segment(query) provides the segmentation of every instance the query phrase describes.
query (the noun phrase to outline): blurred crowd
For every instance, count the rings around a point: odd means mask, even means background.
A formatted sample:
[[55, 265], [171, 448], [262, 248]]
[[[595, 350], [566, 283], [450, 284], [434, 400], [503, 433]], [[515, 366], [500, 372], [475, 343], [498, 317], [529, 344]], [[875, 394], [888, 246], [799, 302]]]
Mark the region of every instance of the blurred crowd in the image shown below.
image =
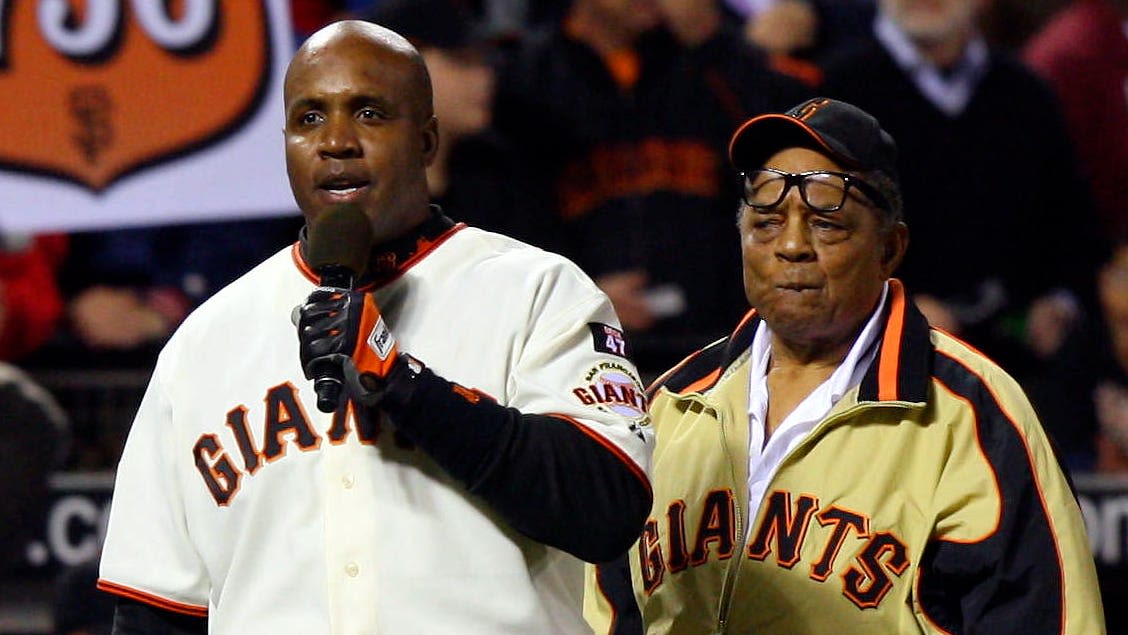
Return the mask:
[[[741, 122], [761, 112], [785, 110], [811, 96], [824, 95], [850, 101], [876, 115], [897, 140], [911, 255], [898, 272], [931, 322], [987, 352], [1026, 384], [1067, 468], [1075, 472], [1128, 473], [1128, 0], [290, 0], [297, 43], [322, 25], [348, 16], [369, 19], [399, 32], [418, 46], [432, 75], [442, 146], [428, 176], [433, 199], [454, 219], [516, 237], [573, 258], [608, 293], [622, 320], [641, 371], [652, 376], [704, 344], [722, 336], [743, 311], [735, 214], [739, 194], [727, 160], [727, 141]], [[0, 235], [0, 419], [25, 422], [0, 447], [0, 524], [7, 566], [19, 561], [21, 541], [39, 532], [47, 475], [59, 469], [113, 469], [115, 448], [87, 452], [97, 433], [68, 426], [65, 396], [42, 389], [35, 378], [62, 369], [144, 371], [184, 316], [219, 288], [296, 239], [302, 221], [296, 212], [278, 218], [134, 228], [33, 236]], [[72, 634], [105, 627], [62, 620]]]

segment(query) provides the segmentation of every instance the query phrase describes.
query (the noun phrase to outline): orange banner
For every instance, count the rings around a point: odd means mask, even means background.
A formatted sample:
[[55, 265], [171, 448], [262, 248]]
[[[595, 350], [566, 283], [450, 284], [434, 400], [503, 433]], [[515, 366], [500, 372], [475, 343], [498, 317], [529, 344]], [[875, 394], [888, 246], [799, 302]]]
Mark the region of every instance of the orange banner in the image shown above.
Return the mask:
[[[79, 188], [96, 196], [112, 191], [125, 176], [142, 176], [158, 166], [167, 169], [247, 133], [247, 128], [275, 92], [280, 92], [280, 74], [292, 49], [287, 3], [271, 0], [0, 0], [0, 94], [4, 94], [5, 125], [0, 126], [0, 175], [9, 179], [34, 177], [35, 189], [51, 183]], [[262, 155], [281, 151], [272, 144], [261, 143]], [[164, 180], [162, 187], [176, 186], [177, 180]], [[203, 203], [195, 208], [206, 211], [216, 206]], [[186, 205], [200, 193], [188, 191]], [[281, 137], [275, 126], [271, 143]], [[5, 213], [0, 228], [9, 223]], [[268, 204], [279, 205], [277, 195]]]

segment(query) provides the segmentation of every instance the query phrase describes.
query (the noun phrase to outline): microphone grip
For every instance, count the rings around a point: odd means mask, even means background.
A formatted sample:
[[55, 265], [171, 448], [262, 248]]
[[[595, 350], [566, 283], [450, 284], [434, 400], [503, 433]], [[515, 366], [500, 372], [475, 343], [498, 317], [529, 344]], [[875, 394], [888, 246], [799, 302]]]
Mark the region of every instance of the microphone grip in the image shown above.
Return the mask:
[[317, 397], [317, 407], [321, 412], [328, 413], [335, 412], [339, 404], [342, 387], [342, 383], [339, 377], [329, 375], [340, 375], [339, 367], [333, 366], [338, 370], [332, 371], [327, 371], [325, 376], [315, 378], [314, 387]]
[[[321, 412], [328, 413], [335, 412], [340, 402], [340, 397], [343, 385], [343, 369], [338, 364], [323, 364], [315, 374], [314, 383], [314, 389], [317, 396], [317, 407]], [[318, 271], [320, 277], [319, 285], [323, 287], [339, 288], [351, 290], [354, 282], [354, 274], [349, 268], [339, 265], [327, 265]]]

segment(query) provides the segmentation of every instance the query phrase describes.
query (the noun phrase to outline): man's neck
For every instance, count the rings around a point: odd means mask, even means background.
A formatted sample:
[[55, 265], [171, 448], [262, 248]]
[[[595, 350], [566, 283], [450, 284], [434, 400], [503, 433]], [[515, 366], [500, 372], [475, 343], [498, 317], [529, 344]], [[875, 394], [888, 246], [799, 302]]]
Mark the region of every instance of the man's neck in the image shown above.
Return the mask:
[[939, 69], [946, 70], [953, 68], [961, 59], [971, 38], [965, 34], [960, 34], [959, 37], [953, 37], [934, 41], [912, 40], [921, 54]]

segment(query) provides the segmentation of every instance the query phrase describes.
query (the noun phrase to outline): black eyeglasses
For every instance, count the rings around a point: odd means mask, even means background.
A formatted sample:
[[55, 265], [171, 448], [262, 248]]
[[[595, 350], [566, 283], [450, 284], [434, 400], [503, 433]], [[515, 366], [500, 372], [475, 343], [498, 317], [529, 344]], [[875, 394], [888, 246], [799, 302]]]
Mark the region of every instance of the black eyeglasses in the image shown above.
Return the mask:
[[758, 209], [768, 209], [779, 205], [792, 187], [798, 185], [802, 201], [811, 208], [819, 211], [830, 212], [839, 210], [845, 203], [849, 188], [856, 188], [878, 207], [888, 210], [889, 206], [884, 196], [873, 186], [858, 177], [845, 173], [830, 171], [811, 171], [799, 173], [790, 173], [770, 168], [762, 168], [739, 174], [743, 182], [742, 199], [745, 204]]

